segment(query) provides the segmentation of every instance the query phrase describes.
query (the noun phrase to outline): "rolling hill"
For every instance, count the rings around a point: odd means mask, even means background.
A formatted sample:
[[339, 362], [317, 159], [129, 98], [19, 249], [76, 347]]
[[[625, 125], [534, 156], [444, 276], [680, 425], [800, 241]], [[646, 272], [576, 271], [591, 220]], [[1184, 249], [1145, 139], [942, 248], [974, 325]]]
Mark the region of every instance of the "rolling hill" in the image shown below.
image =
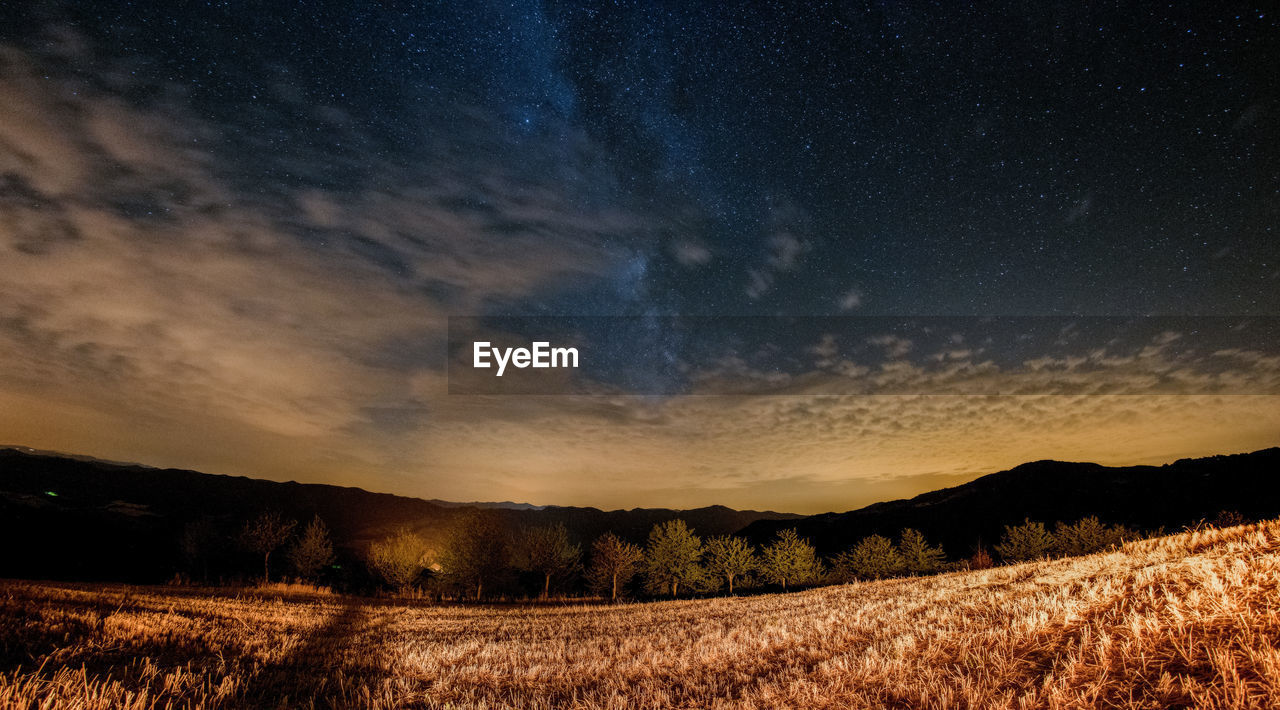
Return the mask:
[[609, 511], [592, 508], [433, 501], [329, 485], [280, 482], [102, 461], [85, 457], [9, 448], [0, 450], [0, 535], [23, 544], [7, 546], [0, 560], [0, 576], [37, 578], [157, 582], [168, 577], [178, 565], [177, 542], [187, 522], [207, 518], [230, 529], [265, 509], [303, 522], [318, 514], [331, 529], [336, 546], [350, 558], [369, 541], [405, 526], [436, 543], [456, 520], [482, 508], [512, 527], [563, 523], [575, 537], [587, 545], [606, 530], [640, 543], [654, 524], [680, 517], [704, 535], [732, 533], [759, 519], [797, 519], [797, 514], [736, 510], [719, 505], [687, 510], [641, 508]]
[[1250, 519], [1266, 519], [1280, 514], [1280, 447], [1250, 453], [1181, 460], [1161, 466], [1108, 467], [1093, 463], [1038, 461], [981, 477], [962, 485], [921, 494], [915, 498], [878, 503], [854, 511], [811, 516], [798, 521], [754, 521], [741, 533], [759, 543], [767, 542], [781, 528], [795, 528], [825, 554], [839, 552], [872, 533], [896, 537], [902, 528], [915, 528], [942, 545], [950, 557], [966, 557], [980, 544], [989, 547], [999, 540], [1003, 525], [1021, 523], [1026, 517], [1050, 524], [1095, 515], [1103, 521], [1148, 530], [1175, 530], [1203, 519], [1212, 520], [1221, 511], [1234, 511]]

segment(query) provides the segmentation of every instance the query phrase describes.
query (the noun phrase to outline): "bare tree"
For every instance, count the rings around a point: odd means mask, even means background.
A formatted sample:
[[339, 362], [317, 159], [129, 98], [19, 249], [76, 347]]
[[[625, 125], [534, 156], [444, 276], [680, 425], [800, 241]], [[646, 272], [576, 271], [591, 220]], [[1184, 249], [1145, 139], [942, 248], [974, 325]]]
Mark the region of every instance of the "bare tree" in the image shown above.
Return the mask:
[[760, 565], [754, 548], [746, 539], [734, 536], [720, 536], [707, 540], [704, 549], [704, 560], [708, 572], [727, 583], [729, 594], [733, 594], [735, 579], [750, 573]]
[[592, 548], [591, 565], [588, 574], [589, 583], [594, 590], [602, 592], [606, 589], [610, 591], [611, 600], [616, 602], [620, 589], [624, 588], [637, 574], [644, 559], [644, 553], [638, 546], [621, 540], [612, 533], [606, 533], [595, 541]]
[[334, 552], [328, 529], [317, 514], [304, 529], [299, 538], [289, 550], [290, 561], [296, 573], [302, 578], [314, 581], [321, 569], [333, 562]]
[[264, 567], [264, 582], [269, 582], [269, 564], [271, 554], [287, 542], [296, 525], [295, 521], [284, 519], [279, 513], [272, 511], [264, 511], [255, 519], [245, 523], [240, 535], [241, 543], [250, 551], [262, 556]]
[[449, 537], [441, 563], [443, 573], [462, 588], [474, 589], [474, 597], [478, 600], [482, 598], [486, 585], [493, 585], [501, 580], [508, 574], [511, 560], [507, 530], [493, 511], [480, 510], [472, 513], [457, 523]]
[[367, 563], [370, 570], [376, 577], [397, 590], [404, 590], [413, 584], [425, 568], [424, 560], [428, 547], [421, 537], [406, 528], [400, 528], [394, 533], [371, 544], [367, 556]]
[[568, 532], [563, 524], [558, 523], [551, 526], [529, 528], [519, 536], [513, 551], [513, 562], [515, 567], [523, 571], [536, 572], [543, 575], [543, 583], [542, 598], [546, 599], [549, 595], [553, 579], [559, 582], [568, 581], [570, 577], [575, 577], [581, 568], [581, 547], [570, 540]]

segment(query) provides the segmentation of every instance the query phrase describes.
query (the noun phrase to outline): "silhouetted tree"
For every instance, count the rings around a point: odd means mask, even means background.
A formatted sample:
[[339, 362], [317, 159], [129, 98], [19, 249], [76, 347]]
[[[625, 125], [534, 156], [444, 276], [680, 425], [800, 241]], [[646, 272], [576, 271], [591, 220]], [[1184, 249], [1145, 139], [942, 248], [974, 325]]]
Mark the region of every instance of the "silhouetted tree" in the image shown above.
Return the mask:
[[704, 560], [708, 573], [727, 582], [728, 594], [733, 594], [735, 579], [750, 573], [760, 565], [754, 548], [746, 539], [734, 536], [720, 536], [708, 539], [704, 548]]
[[553, 579], [559, 582], [564, 582], [577, 575], [581, 568], [581, 547], [570, 541], [568, 531], [562, 523], [549, 526], [529, 528], [519, 535], [513, 550], [513, 563], [516, 568], [523, 571], [536, 572], [543, 575], [542, 599], [548, 598]]
[[334, 553], [328, 529], [317, 514], [304, 529], [289, 551], [289, 559], [298, 576], [309, 581], [315, 581], [321, 569], [333, 563]]
[[203, 582], [208, 582], [208, 561], [213, 552], [218, 537], [216, 527], [209, 518], [201, 518], [185, 524], [179, 543], [180, 550], [183, 562], [188, 574], [195, 576], [198, 569]]
[[591, 588], [598, 592], [610, 591], [611, 601], [616, 601], [619, 593], [637, 574], [644, 559], [644, 553], [638, 546], [621, 540], [612, 533], [606, 533], [595, 541], [592, 548], [592, 557], [588, 577]]
[[903, 569], [910, 574], [928, 574], [938, 571], [947, 558], [942, 548], [929, 545], [921, 532], [910, 528], [901, 531], [898, 547], [898, 551], [903, 561]]
[[443, 573], [461, 588], [474, 589], [474, 599], [482, 599], [486, 585], [496, 585], [508, 575], [511, 561], [510, 546], [506, 529], [493, 511], [481, 510], [473, 513], [460, 521], [454, 528], [447, 542], [441, 564]]
[[996, 545], [995, 549], [1002, 559], [1008, 562], [1026, 561], [1041, 558], [1052, 552], [1056, 544], [1053, 535], [1047, 531], [1041, 522], [1024, 519], [1024, 523], [1016, 526], [1005, 526], [1001, 543]]
[[677, 519], [653, 526], [651, 531], [645, 553], [646, 578], [650, 589], [655, 592], [670, 590], [672, 596], [678, 595], [679, 586], [697, 587], [703, 580], [705, 573], [699, 563], [702, 549], [700, 538], [694, 534], [683, 520]]
[[284, 519], [280, 514], [273, 511], [264, 511], [255, 519], [245, 523], [240, 535], [241, 543], [250, 551], [262, 556], [264, 568], [264, 582], [269, 582], [269, 563], [271, 554], [287, 542], [296, 525], [296, 521]]
[[879, 579], [891, 577], [899, 574], [903, 571], [905, 564], [901, 554], [889, 538], [879, 535], [873, 535], [863, 539], [852, 549], [841, 554], [837, 559], [837, 565], [845, 575], [860, 579]]
[[372, 575], [397, 590], [404, 590], [413, 584], [426, 568], [425, 559], [428, 549], [427, 545], [421, 537], [406, 528], [400, 528], [395, 532], [371, 544], [365, 561]]
[[780, 584], [785, 592], [789, 583], [794, 584], [801, 584], [816, 580], [822, 573], [821, 564], [814, 549], [806, 539], [800, 538], [794, 529], [786, 529], [779, 532], [774, 541], [763, 549], [761, 559], [761, 571], [767, 580]]
[[1101, 523], [1097, 517], [1089, 516], [1073, 523], [1059, 522], [1056, 526], [1053, 535], [1055, 545], [1054, 550], [1058, 555], [1071, 556], [1090, 554], [1104, 550], [1120, 544], [1123, 538], [1123, 528], [1111, 527]]

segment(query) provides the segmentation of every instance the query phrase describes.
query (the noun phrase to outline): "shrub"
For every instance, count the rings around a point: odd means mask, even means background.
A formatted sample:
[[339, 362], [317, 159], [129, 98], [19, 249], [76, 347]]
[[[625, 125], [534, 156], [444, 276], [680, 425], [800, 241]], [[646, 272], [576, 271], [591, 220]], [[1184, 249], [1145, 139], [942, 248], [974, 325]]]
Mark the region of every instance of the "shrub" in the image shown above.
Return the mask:
[[371, 544], [367, 557], [367, 563], [370, 571], [374, 576], [393, 588], [403, 591], [414, 583], [425, 568], [426, 543], [421, 538], [406, 528], [401, 528], [396, 532], [378, 541]]
[[1102, 523], [1093, 515], [1072, 523], [1058, 523], [1053, 534], [1055, 545], [1054, 550], [1058, 555], [1071, 556], [1090, 554], [1104, 550], [1120, 544], [1123, 533], [1121, 528], [1108, 526]]

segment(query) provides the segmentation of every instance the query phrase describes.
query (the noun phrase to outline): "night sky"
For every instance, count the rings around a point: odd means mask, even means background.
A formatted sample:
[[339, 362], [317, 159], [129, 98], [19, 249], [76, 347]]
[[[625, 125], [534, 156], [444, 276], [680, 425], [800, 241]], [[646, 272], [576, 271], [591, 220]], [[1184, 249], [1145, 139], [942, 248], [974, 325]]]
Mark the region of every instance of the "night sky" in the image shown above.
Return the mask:
[[[448, 316], [949, 316], [1095, 316], [1196, 316], [1255, 319], [1280, 314], [1280, 14], [1266, 4], [1197, 3], [1157, 8], [1137, 4], [775, 3], [160, 3], [10, 3], [0, 10], [0, 441], [167, 466], [349, 485], [427, 497], [631, 507], [723, 504], [816, 513], [924, 491], [1036, 458], [1135, 464], [1280, 444], [1280, 357], [1269, 334], [1247, 343], [1212, 341], [1190, 317], [1129, 343], [1081, 336], [1035, 356], [950, 329], [941, 343], [869, 331], [856, 348], [827, 332], [794, 332], [785, 321], [707, 342], [665, 331], [608, 342], [605, 381], [636, 362], [685, 377], [787, 378], [787, 394], [752, 397], [449, 395], [445, 336]], [[1043, 371], [1045, 359], [1072, 369], [1076, 358], [1124, 378], [1121, 389], [996, 396], [994, 382]], [[856, 390], [789, 385], [840, 375], [905, 371], [905, 385], [893, 396], [829, 396]], [[990, 377], [963, 395], [937, 395], [938, 367]], [[1208, 371], [1232, 384], [1189, 396], [1150, 386], [1156, 377], [1203, 385]]]

